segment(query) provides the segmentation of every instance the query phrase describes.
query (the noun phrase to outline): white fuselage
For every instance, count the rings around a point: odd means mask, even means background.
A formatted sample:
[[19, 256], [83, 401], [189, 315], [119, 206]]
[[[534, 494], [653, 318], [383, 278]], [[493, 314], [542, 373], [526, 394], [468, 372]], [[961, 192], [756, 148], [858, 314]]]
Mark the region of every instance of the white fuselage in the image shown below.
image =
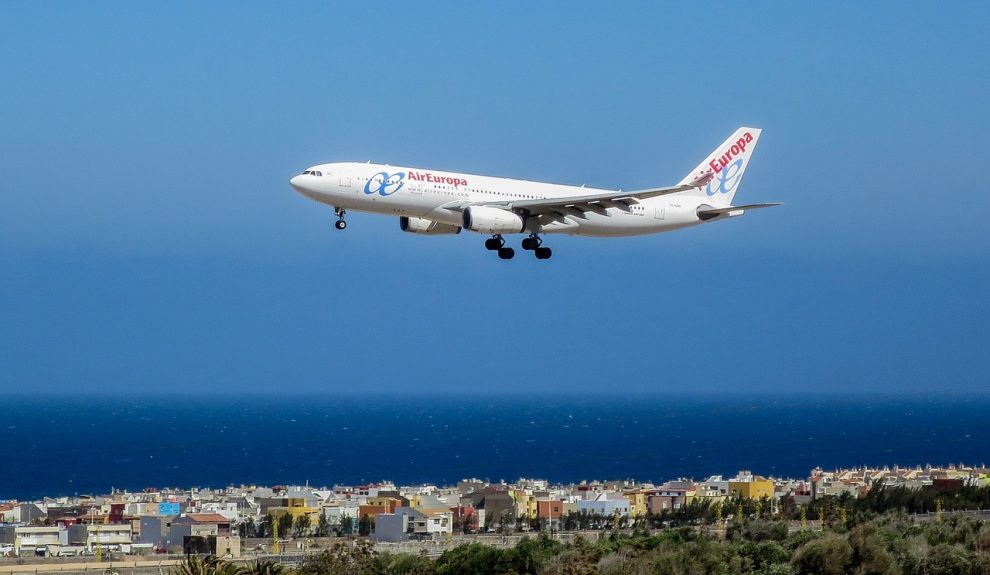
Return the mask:
[[[462, 206], [465, 202], [480, 203], [564, 198], [613, 191], [576, 186], [368, 163], [329, 163], [314, 166], [291, 179], [292, 187], [313, 200], [343, 209], [389, 215], [422, 218], [453, 226], [462, 226], [462, 210], [446, 208]], [[698, 207], [707, 203], [704, 196], [680, 193], [632, 201], [629, 205], [600, 206], [594, 212], [562, 208], [554, 220], [527, 223], [526, 233], [560, 233], [595, 236], [630, 236], [674, 230], [702, 223], [697, 214]]]

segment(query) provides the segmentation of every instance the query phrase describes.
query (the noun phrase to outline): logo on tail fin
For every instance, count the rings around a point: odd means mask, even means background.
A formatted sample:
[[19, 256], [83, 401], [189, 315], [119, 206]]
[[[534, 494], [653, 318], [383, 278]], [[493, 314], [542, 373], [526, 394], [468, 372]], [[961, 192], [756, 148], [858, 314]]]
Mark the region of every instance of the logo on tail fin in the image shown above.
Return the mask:
[[693, 194], [705, 197], [719, 206], [730, 205], [740, 185], [761, 134], [760, 128], [740, 127], [727, 138], [698, 165], [679, 185], [694, 188]]
[[713, 159], [709, 163], [710, 168], [717, 174], [727, 167], [733, 158], [745, 152], [746, 146], [754, 140], [751, 133], [747, 131], [723, 154], [718, 158]]
[[723, 169], [720, 169], [717, 174], [708, 184], [706, 188], [706, 195], [710, 197], [716, 195], [717, 193], [728, 194], [736, 188], [740, 182], [744, 160], [740, 157]]

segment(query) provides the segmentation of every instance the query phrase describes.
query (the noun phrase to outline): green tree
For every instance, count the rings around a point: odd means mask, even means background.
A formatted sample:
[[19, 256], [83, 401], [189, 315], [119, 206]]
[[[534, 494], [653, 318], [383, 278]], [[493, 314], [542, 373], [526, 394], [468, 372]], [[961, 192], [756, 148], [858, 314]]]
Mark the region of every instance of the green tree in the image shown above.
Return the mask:
[[319, 515], [317, 526], [315, 532], [315, 537], [329, 537], [331, 533], [331, 526], [327, 518], [326, 514], [321, 511]]
[[264, 518], [258, 523], [256, 531], [256, 536], [260, 538], [271, 538], [273, 535], [274, 518], [272, 514], [266, 514]]
[[899, 571], [893, 558], [885, 547], [879, 536], [877, 527], [873, 524], [866, 524], [855, 527], [850, 533], [848, 539], [853, 551], [852, 562], [856, 573], [860, 575], [896, 575]]
[[517, 573], [536, 573], [540, 571], [540, 567], [549, 559], [559, 553], [562, 547], [561, 543], [550, 538], [545, 530], [535, 540], [525, 535], [507, 555], [506, 559], [512, 564], [513, 570]]
[[922, 571], [925, 575], [969, 575], [972, 562], [965, 552], [957, 547], [941, 544], [932, 548], [923, 562]]
[[238, 525], [238, 531], [241, 538], [253, 538], [257, 537], [258, 527], [255, 523], [253, 517], [249, 517]]
[[977, 536], [975, 544], [976, 550], [985, 553], [990, 553], [990, 523], [982, 527]]
[[373, 523], [371, 518], [368, 514], [364, 514], [359, 521], [358, 530], [358, 534], [363, 537], [370, 535], [372, 531]]
[[345, 515], [340, 518], [339, 526], [338, 535], [351, 535], [354, 531], [354, 519], [349, 516]]
[[278, 532], [280, 538], [286, 538], [290, 536], [293, 525], [293, 519], [291, 515], [287, 513], [285, 513], [278, 518]]
[[191, 555], [181, 561], [181, 562], [170, 569], [170, 575], [238, 575], [241, 568], [227, 561], [219, 559], [213, 556], [204, 556]]
[[[484, 575], [502, 575], [513, 571], [508, 553], [509, 552], [478, 543], [469, 543], [471, 544], [460, 545], [444, 552], [435, 562], [435, 572], [439, 575], [465, 575], [469, 574]], [[515, 571], [520, 574], [525, 571]]]
[[776, 541], [763, 541], [757, 542], [751, 541], [747, 541], [735, 549], [742, 558], [756, 570], [763, 571], [769, 569], [772, 565], [788, 563], [791, 558], [791, 553]]
[[432, 575], [435, 571], [434, 562], [424, 553], [416, 555], [406, 553], [394, 554], [384, 553], [380, 555], [378, 561], [380, 566], [381, 572], [390, 575]]
[[289, 575], [292, 571], [283, 565], [273, 561], [259, 560], [242, 567], [236, 575]]
[[311, 525], [311, 520], [308, 514], [303, 514], [296, 517], [293, 526], [293, 534], [295, 538], [301, 538], [306, 536], [309, 532]]
[[809, 542], [797, 550], [791, 561], [793, 567], [798, 575], [841, 575], [847, 572], [852, 560], [853, 549], [843, 536], [828, 535]]
[[498, 522], [498, 532], [502, 534], [509, 534], [509, 525], [511, 514], [509, 510], [506, 509], [501, 511], [499, 515]]
[[373, 545], [368, 540], [357, 540], [350, 543], [336, 542], [327, 550], [319, 554], [306, 557], [298, 569], [299, 575], [375, 575], [386, 572], [383, 567], [379, 555], [374, 549]]

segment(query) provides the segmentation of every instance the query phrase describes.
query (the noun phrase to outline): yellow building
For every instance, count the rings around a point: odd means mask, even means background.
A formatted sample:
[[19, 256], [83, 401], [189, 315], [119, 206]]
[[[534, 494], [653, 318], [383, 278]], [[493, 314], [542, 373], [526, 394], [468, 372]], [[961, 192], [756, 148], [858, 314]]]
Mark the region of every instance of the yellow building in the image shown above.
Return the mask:
[[291, 516], [295, 519], [301, 516], [307, 515], [311, 515], [311, 522], [314, 526], [320, 512], [320, 508], [310, 507], [306, 505], [306, 500], [302, 498], [287, 498], [287, 507], [272, 507], [269, 511], [275, 519], [287, 514]]
[[524, 516], [529, 519], [536, 519], [538, 510], [537, 505], [537, 499], [532, 495], [520, 490], [513, 490], [511, 494], [516, 503], [516, 516]]
[[704, 490], [706, 491], [699, 490], [695, 496], [698, 500], [707, 502], [712, 505], [716, 503], [724, 503], [728, 498], [727, 494], [723, 494], [716, 490]]
[[629, 502], [630, 514], [633, 517], [644, 517], [647, 513], [647, 493], [641, 490], [636, 490], [623, 493]]
[[763, 477], [757, 475], [753, 475], [746, 481], [728, 481], [729, 495], [732, 497], [737, 497], [745, 499], [751, 499], [772, 498], [774, 494], [774, 485], [772, 481]]
[[563, 503], [563, 508], [562, 512], [564, 516], [566, 516], [571, 513], [579, 513], [577, 502], [568, 501]]
[[371, 506], [382, 507], [393, 509], [402, 505], [402, 500], [398, 498], [389, 496], [375, 496], [373, 497], [368, 497], [367, 501], [367, 505]]

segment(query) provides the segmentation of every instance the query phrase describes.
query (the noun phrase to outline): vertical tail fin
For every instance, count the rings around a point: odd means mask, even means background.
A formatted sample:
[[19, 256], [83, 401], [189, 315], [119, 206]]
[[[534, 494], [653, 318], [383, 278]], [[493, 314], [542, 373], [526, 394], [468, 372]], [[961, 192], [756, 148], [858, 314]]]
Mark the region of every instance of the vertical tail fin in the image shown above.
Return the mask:
[[761, 129], [746, 127], [740, 127], [679, 183], [682, 185], [687, 184], [712, 172], [712, 177], [705, 187], [701, 188], [699, 193], [705, 194], [714, 206], [727, 206], [731, 204], [734, 195], [738, 188], [761, 133]]

